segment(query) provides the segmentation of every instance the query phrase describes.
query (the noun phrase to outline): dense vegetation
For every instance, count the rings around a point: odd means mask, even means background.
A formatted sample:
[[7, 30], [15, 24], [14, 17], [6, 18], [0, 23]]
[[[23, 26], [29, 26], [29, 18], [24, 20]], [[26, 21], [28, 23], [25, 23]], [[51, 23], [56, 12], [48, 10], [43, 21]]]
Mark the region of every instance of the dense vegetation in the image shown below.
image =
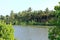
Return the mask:
[[25, 25], [23, 24], [27, 25], [25, 24], [29, 25], [27, 24], [31, 25], [35, 25], [39, 24], [37, 25], [43, 24], [47, 24], [49, 20], [50, 20], [55, 17], [55, 11], [51, 10], [50, 11], [47, 7], [45, 10], [45, 11], [40, 10], [36, 11], [32, 11], [31, 6], [29, 9], [21, 12], [15, 13], [13, 12], [15, 11], [11, 11], [10, 15], [11, 16], [7, 15], [6, 16], [0, 15], [0, 20], [4, 20], [8, 25], [10, 22], [14, 25], [22, 25], [20, 24]]
[[55, 25], [55, 26], [50, 28], [49, 31], [49, 36], [50, 40], [60, 40], [60, 3], [59, 1], [59, 5], [55, 6], [54, 8], [56, 13], [55, 18], [58, 18], [50, 21], [52, 22], [50, 23], [54, 23]]
[[2, 21], [0, 21], [0, 40], [14, 40], [14, 31], [11, 24], [8, 24], [8, 25]]

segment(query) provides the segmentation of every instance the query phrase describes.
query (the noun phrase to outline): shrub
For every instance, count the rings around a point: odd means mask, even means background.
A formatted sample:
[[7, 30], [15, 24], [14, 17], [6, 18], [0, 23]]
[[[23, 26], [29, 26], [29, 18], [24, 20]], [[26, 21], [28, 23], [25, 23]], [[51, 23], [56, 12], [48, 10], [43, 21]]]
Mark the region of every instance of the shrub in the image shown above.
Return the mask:
[[13, 28], [11, 24], [7, 24], [3, 22], [0, 21], [0, 40], [14, 40], [14, 32]]

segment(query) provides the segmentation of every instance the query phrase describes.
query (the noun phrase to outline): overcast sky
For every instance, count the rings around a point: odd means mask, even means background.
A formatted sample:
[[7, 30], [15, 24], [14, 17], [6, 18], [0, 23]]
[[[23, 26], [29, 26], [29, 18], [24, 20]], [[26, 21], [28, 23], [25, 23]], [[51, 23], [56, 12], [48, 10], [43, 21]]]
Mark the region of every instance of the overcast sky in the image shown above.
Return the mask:
[[27, 10], [30, 6], [32, 9], [33, 10], [45, 10], [45, 8], [50, 8], [48, 9], [53, 10], [55, 5], [57, 5], [60, 0], [0, 0], [0, 15], [9, 15], [12, 9], [14, 12], [19, 12], [20, 11]]

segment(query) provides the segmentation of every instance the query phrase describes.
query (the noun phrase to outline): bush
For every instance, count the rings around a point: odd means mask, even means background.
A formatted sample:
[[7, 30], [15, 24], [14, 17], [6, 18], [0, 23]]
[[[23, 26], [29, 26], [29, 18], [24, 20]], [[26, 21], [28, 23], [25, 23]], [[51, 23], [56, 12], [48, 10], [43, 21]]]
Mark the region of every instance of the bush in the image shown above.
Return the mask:
[[57, 26], [53, 26], [49, 28], [49, 39], [52, 40], [60, 40], [60, 25], [59, 27]]
[[11, 24], [7, 24], [3, 22], [0, 21], [0, 40], [14, 40], [14, 31]]

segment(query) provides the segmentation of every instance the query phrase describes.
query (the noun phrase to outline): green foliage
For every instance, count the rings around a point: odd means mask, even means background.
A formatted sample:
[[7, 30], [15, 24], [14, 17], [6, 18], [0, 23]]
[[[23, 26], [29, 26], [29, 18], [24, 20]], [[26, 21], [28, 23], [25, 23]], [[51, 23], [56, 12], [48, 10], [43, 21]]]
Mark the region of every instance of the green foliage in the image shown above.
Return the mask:
[[54, 26], [53, 26], [49, 28], [49, 39], [52, 40], [60, 40], [60, 27]]
[[14, 40], [14, 32], [13, 28], [11, 24], [7, 24], [2, 21], [0, 21], [0, 40]]
[[47, 8], [46, 7], [45, 11], [40, 10], [36, 11], [37, 10], [33, 11], [32, 10], [30, 6], [29, 9], [21, 12], [15, 13], [13, 12], [15, 11], [11, 11], [10, 15], [11, 16], [7, 15], [3, 17], [2, 15], [0, 19], [2, 20], [3, 19], [8, 25], [10, 22], [14, 25], [23, 25], [28, 24], [26, 25], [31, 24], [33, 24], [31, 25], [36, 24], [46, 23], [49, 19], [50, 21], [52, 17], [53, 19], [54, 13], [54, 11], [50, 10]]
[[55, 19], [51, 20], [50, 19], [51, 24], [55, 24], [55, 26], [50, 28], [49, 29], [49, 39], [52, 40], [60, 40], [60, 5], [54, 7], [56, 14], [55, 15]]
[[60, 29], [56, 26], [53, 27], [53, 26], [49, 28], [49, 39], [52, 40], [60, 40]]

